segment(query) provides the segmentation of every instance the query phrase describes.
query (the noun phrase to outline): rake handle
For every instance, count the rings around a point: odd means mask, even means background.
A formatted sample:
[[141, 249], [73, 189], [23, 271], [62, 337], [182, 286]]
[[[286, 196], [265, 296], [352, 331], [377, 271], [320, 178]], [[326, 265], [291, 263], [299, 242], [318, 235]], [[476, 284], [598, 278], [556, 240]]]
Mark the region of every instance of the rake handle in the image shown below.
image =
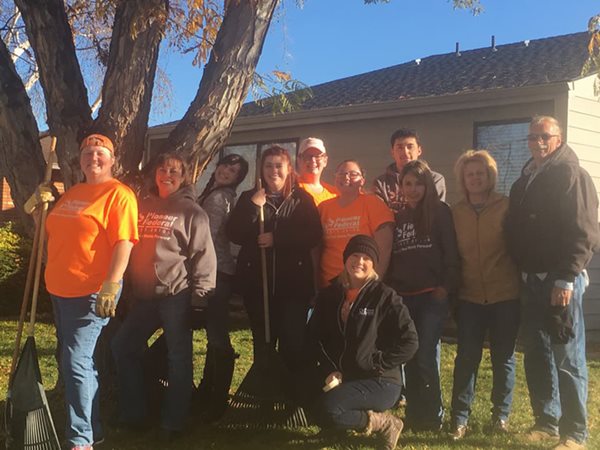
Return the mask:
[[[44, 210], [47, 212], [48, 203], [44, 203], [42, 210], [39, 210], [39, 219], [35, 221], [35, 228], [27, 275], [17, 329], [17, 334], [11, 362], [11, 367], [9, 377], [9, 387], [15, 371], [21, 342], [25, 319], [29, 305], [29, 301], [34, 277], [34, 269], [36, 274], [35, 291], [33, 296], [37, 307], [37, 293], [39, 289], [39, 271], [37, 268], [41, 261], [41, 257], [43, 253], [43, 242], [45, 217]], [[56, 137], [52, 136], [51, 141], [50, 150], [44, 176], [44, 183], [50, 182], [52, 173], [52, 168], [55, 157]], [[32, 316], [34, 317], [35, 311], [32, 305]]]
[[[269, 345], [271, 340], [270, 323], [269, 304], [268, 283], [267, 266], [266, 249], [263, 247], [260, 248], [261, 264], [262, 285], [263, 295], [263, 302], [265, 329], [265, 342]], [[264, 206], [259, 206], [259, 233], [263, 235], [265, 226], [264, 224], [265, 220], [264, 215]], [[258, 184], [258, 188], [260, 189], [261, 184], [259, 179]]]
[[[44, 202], [40, 214], [40, 227], [36, 261], [32, 299], [29, 328], [28, 329], [28, 335], [33, 337], [36, 317], [37, 306], [41, 273], [41, 266], [43, 254], [45, 238], [45, 224], [48, 211], [48, 203]], [[44, 182], [49, 183], [51, 179], [52, 167], [56, 157], [55, 151], [56, 145], [56, 138], [52, 137], [51, 145], [47, 163]]]

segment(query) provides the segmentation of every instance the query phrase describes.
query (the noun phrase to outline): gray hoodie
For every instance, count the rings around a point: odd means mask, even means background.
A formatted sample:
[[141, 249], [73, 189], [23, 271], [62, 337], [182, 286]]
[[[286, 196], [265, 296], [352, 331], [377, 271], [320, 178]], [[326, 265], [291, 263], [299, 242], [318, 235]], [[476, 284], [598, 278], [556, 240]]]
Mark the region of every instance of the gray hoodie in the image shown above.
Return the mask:
[[139, 241], [133, 248], [129, 265], [128, 273], [136, 298], [157, 298], [174, 295], [187, 288], [191, 288], [193, 295], [203, 296], [207, 291], [214, 289], [216, 282], [216, 257], [209, 227], [208, 216], [195, 201], [196, 195], [193, 186], [185, 186], [164, 200], [152, 192], [140, 199], [138, 227], [139, 231]]

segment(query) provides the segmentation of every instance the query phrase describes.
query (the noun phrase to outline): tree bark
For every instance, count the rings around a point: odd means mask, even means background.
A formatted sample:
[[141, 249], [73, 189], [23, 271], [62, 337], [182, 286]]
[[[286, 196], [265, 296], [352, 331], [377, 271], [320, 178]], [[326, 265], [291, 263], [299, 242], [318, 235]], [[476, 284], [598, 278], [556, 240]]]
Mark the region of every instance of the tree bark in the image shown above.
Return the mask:
[[167, 144], [162, 150], [168, 148], [185, 155], [191, 160], [198, 158], [202, 170], [217, 151], [221, 148], [229, 134], [250, 87], [272, 16], [279, 0], [230, 0], [226, 1], [224, 19], [220, 28], [208, 63], [205, 68], [196, 96], [182, 119], [168, 137]]
[[114, 141], [122, 168], [127, 172], [135, 172], [142, 158], [159, 52], [159, 46], [164, 34], [168, 9], [168, 0], [127, 0], [120, 3], [116, 11], [111, 41], [108, 65], [102, 91], [102, 103], [96, 124], [99, 129], [111, 130], [107, 132]]
[[57, 137], [57, 153], [66, 188], [80, 180], [81, 176], [79, 168], [79, 150], [78, 146], [82, 132], [89, 128], [92, 122], [87, 93], [76, 54], [71, 31], [62, 0], [15, 0], [24, 20], [27, 33], [37, 62], [40, 75], [40, 82], [44, 93], [47, 113], [47, 122], [53, 135]]
[[38, 127], [33, 114], [29, 98], [26, 92], [21, 79], [17, 73], [7, 48], [0, 38], [0, 170], [7, 179], [11, 189], [12, 198], [22, 219], [26, 218], [22, 205], [38, 184], [42, 181], [44, 174], [44, 161], [40, 144]]

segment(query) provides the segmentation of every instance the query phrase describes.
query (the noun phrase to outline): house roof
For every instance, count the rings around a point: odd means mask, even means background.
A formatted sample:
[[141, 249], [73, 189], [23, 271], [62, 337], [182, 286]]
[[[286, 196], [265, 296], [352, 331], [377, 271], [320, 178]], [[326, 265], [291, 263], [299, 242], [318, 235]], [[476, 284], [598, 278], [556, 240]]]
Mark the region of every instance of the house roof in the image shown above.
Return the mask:
[[[311, 87], [313, 97], [302, 103], [299, 110], [313, 110], [325, 108], [395, 101], [408, 99], [527, 86], [541, 85], [575, 80], [581, 78], [581, 70], [588, 56], [587, 47], [589, 36], [587, 32], [571, 34], [503, 45], [463, 51], [431, 56], [397, 65], [317, 85]], [[266, 102], [262, 107], [254, 101], [243, 106], [240, 116], [253, 116], [272, 113], [272, 107]]]

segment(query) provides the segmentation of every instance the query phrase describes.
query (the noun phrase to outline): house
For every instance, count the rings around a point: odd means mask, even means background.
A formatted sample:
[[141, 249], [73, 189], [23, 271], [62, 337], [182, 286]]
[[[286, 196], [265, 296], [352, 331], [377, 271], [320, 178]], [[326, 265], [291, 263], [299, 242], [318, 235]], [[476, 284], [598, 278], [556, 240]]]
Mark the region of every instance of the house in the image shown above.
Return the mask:
[[[452, 53], [425, 57], [394, 66], [313, 86], [313, 96], [296, 111], [274, 116], [268, 106], [251, 103], [245, 105], [235, 123], [232, 134], [223, 152], [240, 152], [253, 164], [261, 149], [272, 143], [282, 143], [294, 152], [300, 139], [315, 135], [325, 141], [330, 155], [328, 173], [330, 179], [336, 164], [347, 158], [356, 158], [366, 167], [368, 180], [382, 173], [391, 160], [389, 152], [389, 135], [399, 127], [415, 128], [421, 133], [425, 158], [433, 168], [447, 177], [449, 203], [458, 200], [458, 189], [452, 175], [453, 163], [463, 150], [473, 148], [488, 148], [500, 164], [499, 190], [507, 192], [529, 156], [526, 139], [528, 121], [536, 114], [548, 114], [556, 117], [563, 123], [566, 140], [574, 149], [600, 191], [600, 102], [595, 87], [596, 75], [583, 76], [581, 72], [587, 57], [588, 34], [584, 32], [496, 46], [494, 37], [489, 47], [463, 51], [458, 48]], [[592, 284], [587, 293], [585, 307], [588, 330], [600, 333], [600, 258], [594, 258], [590, 272]], [[151, 153], [174, 127], [173, 123], [153, 127], [148, 134], [148, 148]], [[246, 182], [246, 188], [253, 184], [251, 175]]]

